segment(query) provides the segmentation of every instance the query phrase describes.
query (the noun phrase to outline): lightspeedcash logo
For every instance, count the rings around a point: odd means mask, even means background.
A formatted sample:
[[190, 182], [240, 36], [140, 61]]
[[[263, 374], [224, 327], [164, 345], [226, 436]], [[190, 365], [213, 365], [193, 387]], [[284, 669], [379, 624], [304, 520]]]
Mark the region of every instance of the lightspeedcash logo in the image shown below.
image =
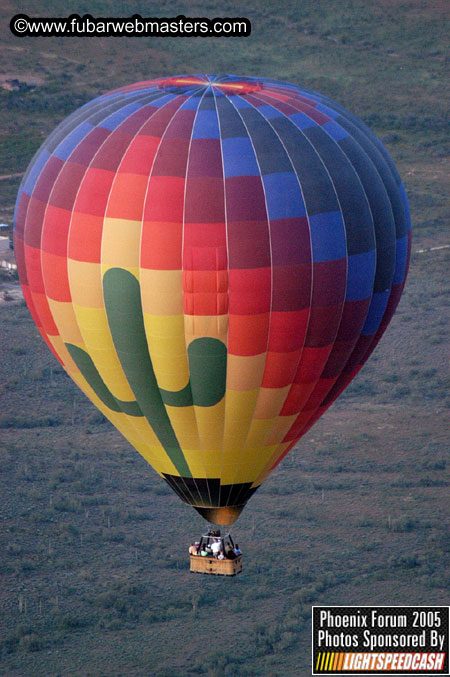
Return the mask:
[[370, 674], [413, 674], [417, 675], [448, 674], [449, 660], [449, 607], [313, 607], [312, 648], [313, 674], [353, 674], [357, 673]]

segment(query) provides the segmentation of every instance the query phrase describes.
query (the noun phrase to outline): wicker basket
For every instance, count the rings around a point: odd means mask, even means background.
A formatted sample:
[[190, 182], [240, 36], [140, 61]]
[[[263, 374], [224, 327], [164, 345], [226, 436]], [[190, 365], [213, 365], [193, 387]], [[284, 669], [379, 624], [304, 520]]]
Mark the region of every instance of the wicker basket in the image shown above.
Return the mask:
[[240, 555], [233, 559], [220, 559], [197, 555], [190, 555], [190, 571], [192, 572], [215, 575], [233, 576], [236, 575], [242, 571], [242, 556]]

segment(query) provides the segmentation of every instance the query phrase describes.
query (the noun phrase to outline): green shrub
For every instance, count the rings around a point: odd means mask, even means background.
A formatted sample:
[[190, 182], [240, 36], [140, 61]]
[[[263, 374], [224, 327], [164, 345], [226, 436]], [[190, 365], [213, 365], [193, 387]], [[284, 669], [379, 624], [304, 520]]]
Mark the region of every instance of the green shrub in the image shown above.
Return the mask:
[[418, 528], [418, 522], [412, 518], [403, 517], [396, 520], [392, 521], [391, 526], [391, 530], [395, 532], [401, 533], [410, 532]]
[[56, 622], [57, 627], [63, 630], [71, 630], [79, 628], [86, 627], [88, 623], [87, 619], [77, 616], [73, 614], [66, 613], [57, 617]]
[[61, 495], [53, 500], [53, 509], [62, 512], [81, 512], [82, 508], [80, 502], [76, 499], [70, 496], [65, 495]]
[[40, 651], [44, 648], [44, 644], [42, 640], [39, 636], [32, 632], [31, 635], [24, 635], [20, 640], [19, 644], [20, 648], [26, 651]]
[[420, 566], [420, 564], [418, 556], [414, 554], [415, 555], [407, 556], [392, 557], [390, 560], [390, 564], [391, 568], [412, 569]]
[[20, 416], [13, 416], [5, 414], [5, 415], [0, 416], [0, 429], [17, 428], [22, 428], [26, 429], [40, 427], [50, 427], [59, 426], [61, 423], [57, 417], [53, 416], [34, 417]]
[[123, 542], [125, 539], [125, 535], [115, 528], [102, 528], [102, 536], [105, 541], [112, 542]]
[[16, 557], [19, 556], [23, 554], [23, 547], [15, 543], [10, 543], [9, 545], [8, 543], [6, 550], [8, 554]]
[[400, 385], [396, 387], [392, 393], [392, 398], [396, 399], [400, 399], [410, 395], [411, 391], [410, 387], [407, 385]]

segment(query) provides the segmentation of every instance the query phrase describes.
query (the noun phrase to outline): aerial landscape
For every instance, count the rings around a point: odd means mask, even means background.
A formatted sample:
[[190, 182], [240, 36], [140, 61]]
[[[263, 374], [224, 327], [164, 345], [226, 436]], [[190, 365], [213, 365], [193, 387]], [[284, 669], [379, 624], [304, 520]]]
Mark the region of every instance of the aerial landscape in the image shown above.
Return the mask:
[[[446, 0], [320, 0], [260, 2], [249, 8], [237, 2], [147, 2], [100, 0], [60, 3], [55, 0], [7, 0], [2, 6], [0, 44], [0, 263], [0, 675], [54, 676], [295, 675], [311, 675], [311, 612], [313, 605], [447, 605], [450, 580], [448, 493], [449, 482], [448, 439], [449, 408], [448, 331], [450, 241], [449, 237], [448, 40], [450, 9]], [[12, 240], [14, 207], [21, 180], [35, 152], [57, 125], [78, 108], [99, 95], [140, 81], [193, 73], [217, 73], [279, 80], [326, 95], [365, 122], [385, 144], [403, 180], [411, 211], [412, 241], [410, 269], [400, 304], [377, 348], [349, 387], [286, 456], [251, 499], [230, 533], [242, 548], [242, 573], [231, 578], [190, 573], [188, 547], [207, 529], [207, 522], [176, 496], [147, 463], [74, 384], [43, 342], [22, 297]], [[244, 17], [252, 23], [249, 37], [17, 37], [8, 29], [12, 16], [67, 17], [74, 13], [99, 17]]]

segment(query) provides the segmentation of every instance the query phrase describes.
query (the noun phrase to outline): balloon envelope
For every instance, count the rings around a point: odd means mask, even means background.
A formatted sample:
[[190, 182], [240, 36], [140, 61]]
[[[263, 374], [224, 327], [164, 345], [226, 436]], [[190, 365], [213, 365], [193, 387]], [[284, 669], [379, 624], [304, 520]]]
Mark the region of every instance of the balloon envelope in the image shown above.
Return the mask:
[[386, 149], [362, 122], [327, 98], [287, 83], [250, 78], [199, 75], [174, 77], [133, 84], [98, 97], [65, 119], [37, 152], [21, 184], [16, 207], [15, 248], [25, 300], [46, 343], [76, 383], [180, 496], [213, 523], [231, 524], [264, 479], [350, 382], [376, 345], [397, 306], [406, 277], [410, 243], [409, 213], [404, 188]]

